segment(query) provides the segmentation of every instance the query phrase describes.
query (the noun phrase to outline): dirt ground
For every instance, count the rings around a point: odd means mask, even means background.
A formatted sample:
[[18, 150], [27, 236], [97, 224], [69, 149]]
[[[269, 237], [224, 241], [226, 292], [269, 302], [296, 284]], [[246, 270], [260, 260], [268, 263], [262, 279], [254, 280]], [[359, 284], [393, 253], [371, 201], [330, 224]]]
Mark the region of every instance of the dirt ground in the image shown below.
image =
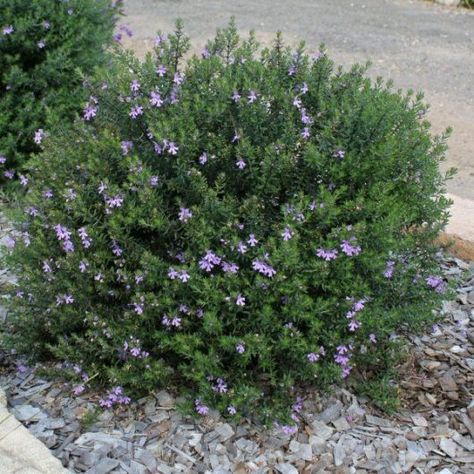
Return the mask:
[[447, 231], [474, 242], [474, 12], [461, 8], [447, 7], [419, 0], [194, 0], [125, 0], [125, 15], [123, 22], [132, 28], [135, 36], [125, 44], [141, 55], [151, 48], [157, 30], [171, 31], [176, 17], [182, 18], [195, 48], [199, 50], [218, 28], [226, 25], [231, 16], [235, 16], [237, 24], [244, 35], [253, 28], [261, 41], [267, 43], [272, 40], [276, 31], [281, 30], [289, 44], [296, 44], [304, 38], [309, 51], [315, 51], [320, 43], [325, 43], [329, 54], [336, 62], [346, 67], [356, 62], [372, 61], [371, 75], [392, 79], [397, 88], [423, 90], [427, 101], [431, 106], [429, 117], [436, 134], [451, 126], [454, 130], [449, 142], [448, 160], [443, 168], [454, 166], [459, 170], [457, 176], [448, 183], [448, 190], [455, 203], [452, 212], [453, 218]]

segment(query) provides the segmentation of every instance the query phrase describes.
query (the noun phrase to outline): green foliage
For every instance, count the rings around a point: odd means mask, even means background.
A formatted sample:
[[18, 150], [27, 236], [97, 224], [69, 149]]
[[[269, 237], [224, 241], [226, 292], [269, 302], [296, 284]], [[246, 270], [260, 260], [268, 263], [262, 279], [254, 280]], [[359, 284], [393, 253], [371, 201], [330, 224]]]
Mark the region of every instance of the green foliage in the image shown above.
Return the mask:
[[421, 95], [401, 94], [379, 80], [371, 82], [360, 65], [347, 72], [335, 68], [322, 49], [316, 57], [308, 57], [302, 44], [295, 53], [283, 46], [280, 35], [272, 48], [259, 50], [254, 38], [239, 40], [233, 23], [208, 44], [201, 57], [181, 63], [189, 45], [180, 25], [170, 38], [158, 37], [156, 50], [141, 63], [128, 52], [118, 56], [90, 92], [96, 98], [97, 116], [88, 122], [77, 122], [71, 134], [47, 137], [43, 153], [32, 160], [28, 203], [10, 259], [23, 293], [12, 296], [11, 345], [37, 358], [54, 356], [79, 366], [107, 386], [120, 384], [131, 397], [159, 387], [174, 387], [191, 395], [187, 406], [205, 414], [207, 404], [234, 416], [257, 415], [267, 421], [288, 421], [299, 388], [325, 387], [350, 373], [368, 372], [381, 380], [393, 361], [389, 340], [395, 331], [418, 328], [430, 321], [446, 284], [434, 276], [438, 270], [433, 239], [446, 223], [448, 205], [438, 165], [445, 155], [445, 137], [431, 137]]
[[35, 130], [49, 128], [54, 122], [64, 125], [67, 120], [71, 121], [84, 101], [83, 76], [92, 73], [96, 65], [103, 64], [106, 58], [105, 49], [111, 42], [119, 5], [108, 0], [0, 0], [0, 154], [8, 159], [2, 169], [19, 171], [31, 153], [41, 150], [34, 141]]
[[461, 5], [467, 8], [469, 8], [474, 9], [474, 0], [461, 0]]

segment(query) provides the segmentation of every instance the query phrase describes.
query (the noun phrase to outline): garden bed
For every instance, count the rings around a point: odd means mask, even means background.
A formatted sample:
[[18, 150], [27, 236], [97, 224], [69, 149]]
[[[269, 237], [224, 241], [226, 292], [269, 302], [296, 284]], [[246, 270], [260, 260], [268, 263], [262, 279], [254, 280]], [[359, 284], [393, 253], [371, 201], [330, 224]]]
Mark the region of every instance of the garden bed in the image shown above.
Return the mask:
[[238, 424], [226, 423], [215, 410], [199, 420], [181, 415], [175, 408], [176, 399], [173, 394], [162, 391], [132, 402], [130, 406], [116, 410], [103, 410], [98, 407], [99, 392], [73, 395], [71, 385], [57, 377], [49, 378], [40, 375], [62, 366], [25, 366], [15, 357], [2, 353], [0, 384], [6, 390], [12, 412], [73, 472], [159, 473], [192, 472], [236, 473], [255, 472], [305, 473], [322, 471], [355, 472], [407, 472], [413, 469], [419, 472], [461, 473], [470, 471], [474, 464], [474, 408], [472, 403], [474, 372], [474, 267], [459, 259], [445, 257], [443, 266], [446, 277], [457, 279], [457, 301], [443, 303], [442, 321], [423, 336], [406, 336], [410, 342], [407, 356], [398, 368], [401, 408], [392, 416], [388, 416], [363, 397], [353, 395], [349, 386], [324, 394], [308, 393], [303, 396], [301, 412], [302, 423], [296, 435], [285, 435], [279, 430], [269, 431], [246, 420]]

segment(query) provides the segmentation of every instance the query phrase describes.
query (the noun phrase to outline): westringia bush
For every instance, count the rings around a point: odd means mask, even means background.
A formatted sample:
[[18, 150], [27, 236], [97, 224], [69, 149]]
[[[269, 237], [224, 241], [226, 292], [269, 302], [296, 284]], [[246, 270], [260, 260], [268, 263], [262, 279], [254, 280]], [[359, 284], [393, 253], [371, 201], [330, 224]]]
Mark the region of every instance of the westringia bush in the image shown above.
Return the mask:
[[96, 65], [105, 63], [105, 49], [112, 41], [113, 30], [121, 2], [106, 0], [0, 0], [0, 181], [12, 179], [31, 153], [40, 151], [38, 144], [47, 127], [47, 117], [63, 125], [65, 120], [72, 120], [85, 98], [82, 89], [82, 74], [90, 74]]
[[291, 432], [302, 403], [297, 394], [348, 377], [379, 377], [390, 369], [393, 333], [429, 322], [446, 284], [436, 275], [435, 248], [431, 242], [446, 222], [448, 203], [443, 194], [444, 179], [437, 168], [445, 153], [445, 137], [431, 138], [428, 123], [420, 120], [427, 109], [419, 97], [395, 93], [380, 80], [372, 82], [364, 76], [365, 68], [355, 66], [348, 72], [337, 71], [323, 51], [309, 57], [302, 46], [295, 52], [283, 47], [279, 36], [272, 48], [259, 52], [253, 36], [241, 42], [233, 24], [218, 33], [199, 56], [181, 64], [189, 44], [179, 24], [175, 35], [157, 37], [155, 51], [141, 63], [129, 53], [119, 56], [98, 83], [84, 107], [83, 119], [68, 136], [51, 136], [44, 140], [44, 152], [32, 160], [27, 209], [12, 249], [10, 264], [20, 274], [19, 291], [12, 296], [11, 337], [16, 349], [37, 357], [55, 356], [73, 365], [82, 379], [75, 392], [89, 388], [89, 376], [112, 390], [100, 403], [109, 407], [159, 387], [175, 387], [190, 394], [189, 407], [204, 416], [211, 406], [230, 416], [257, 414], [267, 421], [278, 420]]

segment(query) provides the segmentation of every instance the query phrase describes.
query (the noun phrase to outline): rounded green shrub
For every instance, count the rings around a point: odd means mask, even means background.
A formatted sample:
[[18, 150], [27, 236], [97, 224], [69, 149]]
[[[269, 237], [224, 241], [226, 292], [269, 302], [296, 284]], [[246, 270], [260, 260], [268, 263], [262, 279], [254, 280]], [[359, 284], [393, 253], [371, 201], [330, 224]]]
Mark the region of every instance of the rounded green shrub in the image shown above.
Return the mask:
[[31, 153], [40, 151], [39, 144], [47, 126], [47, 120], [64, 125], [65, 121], [72, 120], [84, 100], [82, 84], [84, 75], [92, 74], [94, 67], [105, 62], [105, 49], [112, 41], [112, 35], [121, 2], [107, 0], [0, 0], [0, 180], [11, 179], [22, 166]]
[[[44, 143], [44, 152], [32, 160], [27, 206], [9, 260], [19, 275], [19, 293], [11, 298], [10, 334], [16, 349], [37, 357], [56, 357], [76, 365], [106, 385], [115, 387], [101, 403], [108, 407], [156, 387], [175, 387], [190, 394], [190, 407], [205, 415], [211, 406], [230, 416], [257, 414], [267, 420], [297, 418], [299, 402], [291, 407], [299, 390], [325, 386], [350, 375], [380, 377], [390, 369], [391, 338], [399, 330], [412, 330], [432, 320], [433, 311], [446, 286], [438, 276], [433, 239], [446, 222], [448, 202], [443, 195], [444, 179], [438, 170], [445, 151], [445, 137], [431, 138], [421, 97], [394, 92], [380, 80], [371, 83], [359, 65], [346, 72], [335, 68], [323, 50], [309, 57], [302, 46], [295, 53], [283, 46], [279, 35], [272, 48], [260, 50], [254, 39], [240, 40], [233, 24], [218, 33], [201, 54], [181, 64], [189, 44], [180, 25], [171, 37], [157, 36], [155, 51], [140, 62], [127, 52], [118, 57], [91, 90], [87, 108], [93, 111], [66, 136], [49, 136]], [[86, 377], [77, 390], [88, 388]]]

